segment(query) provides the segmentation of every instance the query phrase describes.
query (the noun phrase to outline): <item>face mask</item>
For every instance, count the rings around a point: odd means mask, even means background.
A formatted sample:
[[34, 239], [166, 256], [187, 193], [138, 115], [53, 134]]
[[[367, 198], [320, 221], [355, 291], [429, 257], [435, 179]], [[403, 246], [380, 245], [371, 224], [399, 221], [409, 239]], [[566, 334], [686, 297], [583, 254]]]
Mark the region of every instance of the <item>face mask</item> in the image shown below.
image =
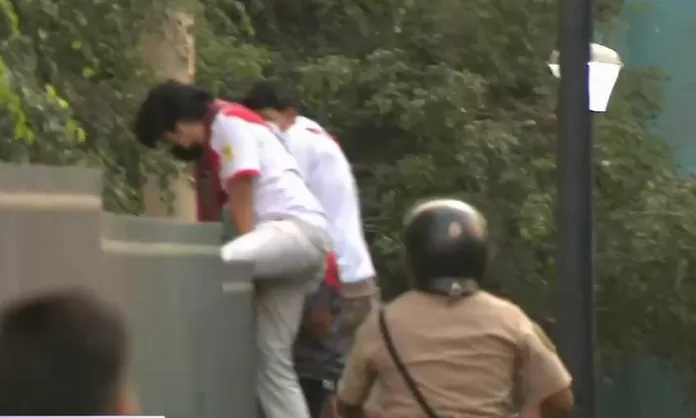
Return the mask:
[[202, 145], [194, 145], [187, 148], [180, 146], [175, 146], [171, 147], [170, 152], [173, 157], [179, 160], [188, 162], [192, 161], [196, 161], [202, 158], [206, 150], [206, 147]]

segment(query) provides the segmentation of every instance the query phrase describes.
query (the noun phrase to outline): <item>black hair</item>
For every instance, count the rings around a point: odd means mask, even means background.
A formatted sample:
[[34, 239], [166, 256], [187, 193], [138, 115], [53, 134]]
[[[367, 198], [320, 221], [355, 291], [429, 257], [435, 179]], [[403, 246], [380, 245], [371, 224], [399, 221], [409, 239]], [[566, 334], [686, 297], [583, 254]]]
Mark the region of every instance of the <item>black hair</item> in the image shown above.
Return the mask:
[[298, 105], [295, 95], [288, 85], [278, 80], [272, 79], [257, 81], [250, 89], [240, 103], [249, 109], [257, 111], [263, 109], [272, 109], [278, 111], [282, 111], [290, 109], [297, 109]]
[[8, 306], [0, 315], [0, 415], [106, 415], [116, 413], [128, 355], [128, 339], [125, 326], [119, 313], [90, 294], [79, 290], [67, 290], [48, 293], [20, 300]]
[[133, 131], [138, 142], [153, 149], [157, 142], [165, 133], [174, 131], [177, 122], [186, 121], [203, 121], [208, 112], [210, 103], [215, 99], [209, 91], [190, 84], [170, 80], [152, 87], [138, 111], [133, 126]]

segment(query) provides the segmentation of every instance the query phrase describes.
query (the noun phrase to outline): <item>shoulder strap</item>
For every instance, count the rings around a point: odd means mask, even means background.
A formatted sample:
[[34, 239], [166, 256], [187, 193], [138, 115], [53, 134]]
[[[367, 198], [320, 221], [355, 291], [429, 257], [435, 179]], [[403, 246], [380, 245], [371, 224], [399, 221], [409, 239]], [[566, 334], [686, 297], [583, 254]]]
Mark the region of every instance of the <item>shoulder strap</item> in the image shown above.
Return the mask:
[[379, 322], [380, 330], [390, 355], [396, 366], [406, 383], [414, 398], [425, 413], [428, 418], [437, 418], [437, 416], [425, 399], [423, 395], [418, 388], [416, 382], [407, 370], [396, 350], [385, 320], [384, 308], [381, 308], [379, 312]]

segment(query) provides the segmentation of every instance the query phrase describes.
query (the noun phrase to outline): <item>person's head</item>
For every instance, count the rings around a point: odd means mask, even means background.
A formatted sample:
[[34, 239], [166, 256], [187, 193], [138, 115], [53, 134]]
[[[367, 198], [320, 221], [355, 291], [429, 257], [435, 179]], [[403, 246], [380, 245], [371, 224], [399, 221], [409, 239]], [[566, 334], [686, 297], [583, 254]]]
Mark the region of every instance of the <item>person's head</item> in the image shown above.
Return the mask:
[[406, 254], [407, 265], [415, 281], [416, 288], [430, 293], [453, 296], [463, 296], [472, 293], [478, 289], [478, 284], [484, 277], [488, 260], [487, 232], [485, 219], [476, 209], [462, 201], [451, 199], [433, 199], [417, 205], [407, 212], [404, 223], [404, 243]]
[[292, 125], [297, 115], [297, 106], [296, 99], [289, 86], [278, 80], [262, 80], [254, 84], [247, 93], [241, 104], [248, 108], [257, 112], [265, 119], [276, 126], [280, 131], [284, 131]]
[[207, 147], [207, 130], [205, 121], [214, 98], [210, 92], [193, 85], [170, 80], [153, 87], [141, 105], [134, 121], [133, 130], [137, 141], [150, 148], [155, 148], [159, 142], [165, 143], [176, 158], [187, 160], [195, 160], [201, 157]]
[[139, 413], [128, 380], [128, 340], [125, 326], [119, 313], [87, 293], [70, 290], [44, 294], [19, 300], [7, 306], [0, 314], [0, 415], [125, 415]]

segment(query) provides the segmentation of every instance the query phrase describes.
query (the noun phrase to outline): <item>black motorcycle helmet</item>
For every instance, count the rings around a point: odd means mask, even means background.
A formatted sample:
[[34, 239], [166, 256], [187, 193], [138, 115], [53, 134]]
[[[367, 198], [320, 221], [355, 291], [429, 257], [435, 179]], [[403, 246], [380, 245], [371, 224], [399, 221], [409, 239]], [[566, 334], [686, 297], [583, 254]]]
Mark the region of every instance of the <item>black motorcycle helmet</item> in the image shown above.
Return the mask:
[[488, 256], [486, 221], [476, 209], [462, 201], [451, 199], [435, 199], [418, 204], [407, 213], [404, 223], [404, 242], [406, 254], [406, 260], [417, 289], [425, 292], [453, 297], [467, 296], [477, 291], [487, 266]]

